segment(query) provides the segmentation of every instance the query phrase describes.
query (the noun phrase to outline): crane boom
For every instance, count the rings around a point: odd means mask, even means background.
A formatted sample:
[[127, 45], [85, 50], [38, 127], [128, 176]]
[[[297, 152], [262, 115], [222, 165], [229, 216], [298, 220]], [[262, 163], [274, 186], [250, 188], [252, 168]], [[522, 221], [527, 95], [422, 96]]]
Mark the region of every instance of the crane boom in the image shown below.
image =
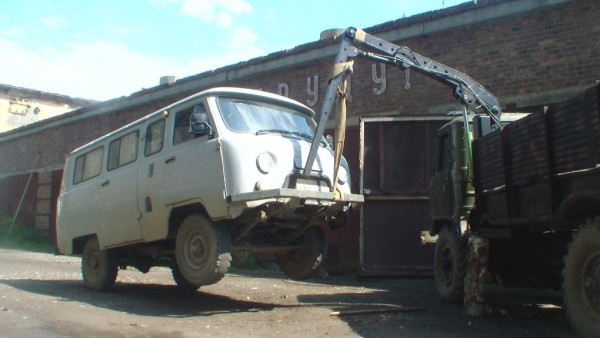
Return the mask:
[[[360, 29], [349, 27], [341, 36], [341, 42], [321, 110], [321, 116], [315, 132], [315, 136], [304, 169], [305, 174], [310, 174], [315, 160], [317, 151], [336, 98], [344, 79], [352, 72], [352, 60], [357, 57], [369, 59], [398, 67], [405, 70], [412, 69], [424, 75], [452, 88], [452, 95], [466, 108], [478, 105], [488, 114], [497, 126], [501, 127], [500, 118], [502, 112], [497, 98], [483, 86], [468, 75], [414, 52], [407, 47], [397, 45], [367, 33]], [[336, 147], [336, 155], [343, 150]], [[339, 135], [340, 131], [336, 130], [334, 134]]]

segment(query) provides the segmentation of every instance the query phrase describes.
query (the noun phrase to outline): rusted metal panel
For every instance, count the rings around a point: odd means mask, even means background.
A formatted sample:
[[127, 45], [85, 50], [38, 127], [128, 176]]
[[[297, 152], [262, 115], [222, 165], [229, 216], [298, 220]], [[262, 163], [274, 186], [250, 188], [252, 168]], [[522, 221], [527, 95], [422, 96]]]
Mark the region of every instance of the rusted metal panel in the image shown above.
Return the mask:
[[57, 204], [58, 198], [60, 194], [60, 189], [62, 181], [63, 170], [57, 170], [52, 172], [51, 202], [50, 225], [50, 229], [49, 237], [52, 243], [52, 244], [56, 244], [56, 226]]
[[475, 187], [478, 196], [486, 196], [478, 203], [485, 203], [485, 209], [492, 218], [505, 218], [508, 214], [508, 210], [506, 194], [506, 181], [505, 160], [503, 154], [503, 144], [504, 134], [500, 131], [496, 131], [474, 141], [473, 148]]
[[501, 187], [505, 185], [505, 177], [504, 164], [502, 154], [502, 134], [500, 131], [496, 131], [474, 141], [473, 146], [473, 156], [478, 159], [474, 162], [477, 181], [476, 183], [476, 187], [479, 191], [483, 192]]
[[365, 195], [365, 202], [361, 210], [360, 243], [360, 274], [365, 275], [392, 275], [413, 276], [430, 275], [433, 256], [433, 245], [422, 243], [431, 240], [425, 235], [430, 227], [430, 217], [428, 187], [432, 172], [433, 144], [437, 130], [452, 118], [442, 117], [384, 117], [361, 119], [361, 149], [360, 158], [362, 162], [360, 191]]
[[508, 205], [511, 217], [532, 217], [552, 214], [552, 197], [550, 163], [548, 151], [548, 139], [544, 114], [536, 113], [523, 118], [517, 123], [509, 124], [503, 132], [508, 134], [508, 140], [506, 148], [509, 166], [508, 195]]
[[554, 167], [554, 174], [565, 173], [595, 167], [596, 163], [600, 162], [600, 117], [598, 113], [599, 86], [590, 89], [584, 94], [567, 101], [550, 106], [547, 114], [548, 128], [552, 138], [552, 147]]

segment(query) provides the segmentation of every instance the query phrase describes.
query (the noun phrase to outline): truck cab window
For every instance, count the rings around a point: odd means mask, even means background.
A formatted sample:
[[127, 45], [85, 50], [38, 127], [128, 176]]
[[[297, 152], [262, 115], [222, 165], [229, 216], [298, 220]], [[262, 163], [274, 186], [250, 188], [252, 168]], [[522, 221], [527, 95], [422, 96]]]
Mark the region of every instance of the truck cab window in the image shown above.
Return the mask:
[[163, 147], [164, 142], [164, 138], [165, 120], [161, 119], [148, 125], [146, 132], [145, 146], [145, 150], [144, 152], [146, 157], [150, 156], [161, 151]]

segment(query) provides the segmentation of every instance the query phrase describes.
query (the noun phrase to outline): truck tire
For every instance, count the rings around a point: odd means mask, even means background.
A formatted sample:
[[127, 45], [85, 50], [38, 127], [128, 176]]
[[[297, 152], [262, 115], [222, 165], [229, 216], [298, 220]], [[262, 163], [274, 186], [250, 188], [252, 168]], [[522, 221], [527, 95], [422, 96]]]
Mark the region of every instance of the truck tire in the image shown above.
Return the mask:
[[231, 261], [231, 241], [229, 233], [225, 227], [217, 225], [208, 218], [201, 215], [192, 215], [187, 217], [179, 229], [176, 238], [175, 256], [177, 269], [178, 273], [174, 273], [174, 277], [180, 273], [183, 278], [191, 285], [199, 287], [203, 285], [208, 285], [216, 283], [222, 279], [230, 265]]
[[113, 251], [107, 250], [101, 250], [97, 238], [94, 237], [87, 240], [82, 253], [81, 268], [84, 285], [89, 289], [95, 291], [105, 291], [111, 288], [114, 284], [117, 276], [118, 270], [117, 258]]
[[275, 255], [276, 261], [281, 271], [292, 279], [301, 280], [307, 279], [315, 275], [323, 265], [326, 257], [326, 242], [322, 230], [317, 227], [313, 227], [302, 233], [297, 239], [287, 244], [292, 245], [302, 246], [302, 248], [288, 251], [281, 253]]
[[437, 290], [440, 297], [443, 301], [451, 303], [462, 303], [464, 295], [464, 287], [467, 264], [468, 245], [461, 240], [456, 232], [445, 226], [439, 231], [434, 251], [434, 277]]
[[589, 219], [580, 226], [579, 232], [575, 234], [573, 239], [569, 246], [563, 271], [563, 281], [564, 303], [573, 329], [580, 337], [600, 337], [600, 216]]

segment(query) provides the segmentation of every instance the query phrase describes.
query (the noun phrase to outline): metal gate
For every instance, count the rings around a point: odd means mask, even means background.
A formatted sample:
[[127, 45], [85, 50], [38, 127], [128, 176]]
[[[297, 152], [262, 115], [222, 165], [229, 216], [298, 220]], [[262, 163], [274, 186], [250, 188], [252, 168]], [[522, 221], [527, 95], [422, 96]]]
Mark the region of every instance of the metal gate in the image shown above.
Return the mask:
[[452, 118], [446, 117], [373, 117], [361, 119], [360, 127], [360, 158], [361, 164], [360, 191], [366, 199], [361, 211], [360, 238], [360, 275], [386, 275], [409, 276], [430, 275], [433, 261], [433, 242], [428, 233], [430, 221], [428, 187], [432, 172], [433, 144], [436, 131]]

